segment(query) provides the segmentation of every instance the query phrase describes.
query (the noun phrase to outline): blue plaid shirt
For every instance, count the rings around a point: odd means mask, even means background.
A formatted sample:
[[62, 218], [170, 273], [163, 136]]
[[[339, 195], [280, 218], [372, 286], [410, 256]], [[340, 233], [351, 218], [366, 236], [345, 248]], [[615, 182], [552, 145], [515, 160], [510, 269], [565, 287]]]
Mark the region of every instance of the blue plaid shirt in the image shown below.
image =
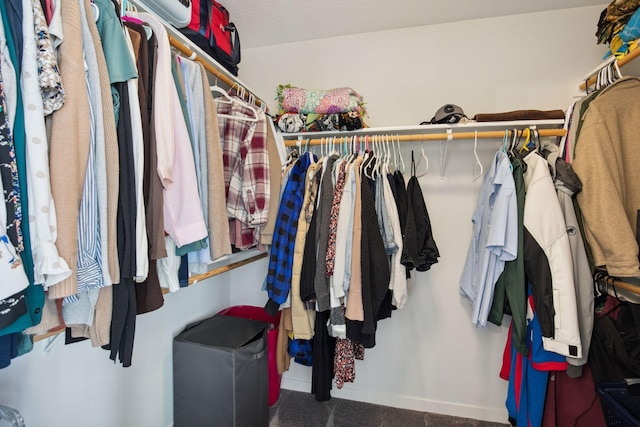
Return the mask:
[[306, 172], [311, 162], [310, 156], [316, 156], [309, 152], [299, 158], [292, 169], [282, 195], [274, 231], [274, 235], [270, 252], [266, 286], [270, 302], [280, 305], [286, 300], [291, 286], [294, 249], [298, 221], [304, 198]]

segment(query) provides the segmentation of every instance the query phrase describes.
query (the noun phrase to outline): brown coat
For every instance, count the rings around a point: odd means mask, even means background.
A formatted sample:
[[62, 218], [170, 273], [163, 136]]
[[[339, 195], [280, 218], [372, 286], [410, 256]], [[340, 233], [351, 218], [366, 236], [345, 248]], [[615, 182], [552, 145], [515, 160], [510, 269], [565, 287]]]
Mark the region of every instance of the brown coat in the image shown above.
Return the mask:
[[638, 147], [638, 132], [637, 119], [640, 115], [640, 79], [628, 78], [619, 81], [605, 89], [591, 103], [584, 117], [583, 124], [575, 146], [575, 156], [572, 165], [583, 185], [582, 191], [578, 193], [577, 198], [583, 217], [586, 238], [591, 248], [595, 265], [606, 268], [610, 275], [626, 277], [639, 276], [640, 272], [638, 243], [636, 239], [636, 230], [640, 206], [640, 151]]

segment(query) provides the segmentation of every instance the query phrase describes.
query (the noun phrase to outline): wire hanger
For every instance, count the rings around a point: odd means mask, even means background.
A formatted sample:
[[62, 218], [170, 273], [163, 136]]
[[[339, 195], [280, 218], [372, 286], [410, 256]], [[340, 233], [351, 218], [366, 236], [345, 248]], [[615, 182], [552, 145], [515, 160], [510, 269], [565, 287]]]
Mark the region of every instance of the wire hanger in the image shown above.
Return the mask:
[[[474, 154], [475, 160], [472, 171], [472, 182], [474, 182], [483, 175], [483, 166], [478, 156], [477, 151], [478, 132], [479, 131], [475, 130], [474, 143], [474, 148], [473, 152]], [[479, 165], [479, 174], [476, 176], [475, 174], [476, 164]]]

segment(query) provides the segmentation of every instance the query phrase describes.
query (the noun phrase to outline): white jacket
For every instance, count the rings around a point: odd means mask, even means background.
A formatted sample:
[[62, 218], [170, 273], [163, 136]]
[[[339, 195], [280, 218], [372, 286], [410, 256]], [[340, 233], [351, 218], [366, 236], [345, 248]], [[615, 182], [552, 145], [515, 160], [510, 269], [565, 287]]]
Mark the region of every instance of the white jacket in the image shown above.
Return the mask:
[[[534, 290], [535, 309], [538, 314], [543, 332], [543, 345], [545, 350], [572, 357], [582, 358], [582, 350], [579, 332], [571, 250], [565, 222], [546, 160], [535, 151], [523, 158], [527, 168], [524, 174], [526, 193], [524, 215], [524, 227], [534, 241], [529, 240], [529, 245], [525, 233], [525, 268], [529, 280]], [[545, 324], [545, 314], [552, 315], [552, 331], [549, 322]], [[552, 297], [552, 311], [549, 303], [548, 298]]]

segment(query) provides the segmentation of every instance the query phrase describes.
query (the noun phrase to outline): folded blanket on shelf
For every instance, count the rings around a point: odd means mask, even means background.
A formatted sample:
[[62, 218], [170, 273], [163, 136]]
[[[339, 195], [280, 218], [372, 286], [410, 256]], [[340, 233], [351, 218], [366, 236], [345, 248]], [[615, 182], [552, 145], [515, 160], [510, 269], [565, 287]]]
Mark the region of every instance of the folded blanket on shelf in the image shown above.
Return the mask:
[[289, 85], [279, 85], [277, 91], [277, 97], [280, 108], [280, 113], [295, 113], [308, 114], [312, 113], [319, 114], [331, 114], [353, 112], [357, 112], [361, 116], [365, 116], [364, 103], [362, 97], [352, 89], [346, 87], [327, 90], [314, 90], [292, 87]]
[[358, 112], [348, 112], [350, 113], [332, 114], [311, 114], [285, 113], [276, 117], [276, 124], [281, 131], [286, 133], [305, 132], [334, 131], [349, 131], [359, 129], [366, 127]]
[[536, 110], [516, 110], [516, 111], [497, 113], [486, 113], [476, 114], [474, 120], [478, 122], [510, 121], [525, 120], [541, 120], [560, 119], [564, 119], [566, 114], [561, 110], [550, 110], [546, 111]]

